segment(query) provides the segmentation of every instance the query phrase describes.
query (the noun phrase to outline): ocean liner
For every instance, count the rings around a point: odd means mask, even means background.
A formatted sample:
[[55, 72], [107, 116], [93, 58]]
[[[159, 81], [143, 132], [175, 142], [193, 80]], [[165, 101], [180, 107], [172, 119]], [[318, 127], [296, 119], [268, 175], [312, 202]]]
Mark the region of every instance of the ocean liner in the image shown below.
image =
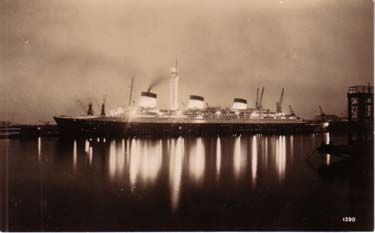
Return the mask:
[[129, 106], [126, 108], [120, 108], [113, 110], [107, 115], [105, 109], [105, 102], [102, 103], [100, 115], [94, 115], [91, 103], [87, 111], [87, 115], [81, 116], [53, 116], [59, 128], [61, 135], [80, 136], [115, 137], [120, 137], [150, 135], [167, 136], [190, 135], [212, 135], [231, 134], [254, 133], [301, 133], [312, 132], [317, 130], [318, 125], [307, 122], [302, 119], [295, 114], [291, 106], [289, 104], [290, 114], [283, 113], [283, 103], [284, 89], [282, 89], [280, 98], [277, 102], [275, 111], [263, 108], [262, 101], [263, 100], [264, 88], [259, 93], [259, 87], [257, 90], [257, 95], [255, 107], [249, 107], [246, 99], [242, 98], [234, 98], [231, 107], [224, 108], [216, 107], [210, 107], [205, 101], [204, 96], [194, 95], [190, 95], [187, 106], [183, 108], [179, 108], [178, 95], [178, 84], [179, 78], [176, 65], [171, 68], [169, 82], [169, 109], [159, 109], [157, 105], [157, 94], [152, 92], [150, 87], [147, 91], [141, 93], [141, 96], [137, 104], [132, 104], [131, 98], [132, 94], [133, 78], [130, 90]]

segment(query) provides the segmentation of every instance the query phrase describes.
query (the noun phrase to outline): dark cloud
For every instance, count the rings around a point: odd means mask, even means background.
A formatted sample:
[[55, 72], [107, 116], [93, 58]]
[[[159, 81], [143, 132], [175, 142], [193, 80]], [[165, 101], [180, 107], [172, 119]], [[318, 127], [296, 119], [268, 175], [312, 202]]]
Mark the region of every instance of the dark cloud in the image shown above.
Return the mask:
[[[155, 78], [168, 76], [169, 68], [178, 56], [180, 79], [180, 100], [186, 100], [189, 94], [202, 94], [211, 105], [229, 106], [234, 97], [244, 97], [254, 104], [257, 86], [265, 86], [264, 106], [274, 109], [282, 87], [285, 87], [285, 106], [290, 103], [298, 113], [307, 118], [318, 113], [317, 106], [321, 105], [330, 113], [340, 114], [345, 111], [347, 86], [373, 83], [373, 10], [372, 1], [342, 0], [327, 1], [323, 0], [304, 1], [300, 0], [236, 1], [206, 0], [197, 2], [164, 0], [158, 1], [130, 1], [68, 0], [64, 1], [30, 0], [0, 1], [0, 83], [1, 99], [0, 118], [23, 122], [33, 122], [51, 119], [52, 114], [80, 114], [80, 109], [73, 96], [78, 96], [83, 99], [100, 98], [107, 93], [109, 107], [127, 104], [131, 75], [135, 76], [134, 97], [146, 89]], [[158, 93], [160, 107], [167, 107], [168, 85], [160, 84], [154, 91]]]

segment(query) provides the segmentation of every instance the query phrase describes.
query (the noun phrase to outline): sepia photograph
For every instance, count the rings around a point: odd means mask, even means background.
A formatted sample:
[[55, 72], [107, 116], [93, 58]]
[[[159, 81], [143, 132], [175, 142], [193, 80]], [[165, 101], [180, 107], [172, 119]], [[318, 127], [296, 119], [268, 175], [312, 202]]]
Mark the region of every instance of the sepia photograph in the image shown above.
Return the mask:
[[0, 232], [141, 232], [224, 231], [228, 232], [273, 231], [374, 231], [374, 2], [370, 0], [34, 0], [0, 0]]

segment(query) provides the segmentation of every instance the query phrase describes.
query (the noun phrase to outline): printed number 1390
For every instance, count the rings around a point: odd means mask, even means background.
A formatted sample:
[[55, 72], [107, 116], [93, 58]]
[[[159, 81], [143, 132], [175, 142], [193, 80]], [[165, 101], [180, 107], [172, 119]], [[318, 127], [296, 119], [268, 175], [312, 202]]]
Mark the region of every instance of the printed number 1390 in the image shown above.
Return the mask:
[[342, 220], [344, 222], [355, 222], [356, 220], [356, 218], [354, 217], [343, 217]]

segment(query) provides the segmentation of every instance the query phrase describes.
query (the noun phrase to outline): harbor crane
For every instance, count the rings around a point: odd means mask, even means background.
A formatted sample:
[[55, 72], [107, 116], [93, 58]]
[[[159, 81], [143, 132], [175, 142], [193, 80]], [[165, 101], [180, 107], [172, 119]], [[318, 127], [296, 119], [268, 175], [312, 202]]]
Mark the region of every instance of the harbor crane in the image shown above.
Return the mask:
[[128, 102], [129, 108], [131, 106], [133, 102], [132, 101], [132, 94], [133, 88], [134, 76], [132, 76], [130, 88], [129, 99], [129, 104]]
[[263, 105], [262, 104], [264, 92], [264, 88], [263, 86], [260, 96], [259, 105], [259, 109], [262, 110], [263, 110]]
[[315, 118], [314, 116], [315, 121], [323, 122], [330, 121], [330, 122], [335, 121], [341, 121], [340, 117], [337, 116], [333, 114], [328, 114], [324, 112], [323, 108], [319, 105], [320, 114], [315, 116]]
[[276, 112], [281, 113], [282, 111], [282, 106], [284, 94], [284, 88], [282, 88], [282, 90], [279, 100], [276, 104]]
[[320, 115], [323, 117], [326, 115], [321, 106], [319, 104]]
[[86, 105], [77, 97], [76, 96], [76, 100], [79, 105], [84, 112], [87, 113]]
[[259, 88], [257, 88], [257, 94], [255, 108], [258, 110], [262, 110], [263, 108], [262, 104], [264, 91], [264, 86], [261, 91], [261, 93], [259, 93]]
[[102, 103], [103, 102], [97, 101], [99, 100], [95, 97], [90, 96], [90, 100], [94, 100], [92, 101], [96, 104], [93, 104], [93, 105], [98, 107], [100, 110]]
[[90, 101], [88, 105], [87, 115], [91, 116], [95, 114], [94, 113], [92, 101]]
[[93, 106], [92, 102], [91, 101], [89, 102], [87, 110], [86, 109], [86, 105], [77, 97], [76, 96], [76, 101], [78, 102], [81, 107], [85, 112], [88, 115], [94, 115]]
[[296, 115], [291, 105], [289, 105], [290, 114], [291, 116], [295, 116]]

